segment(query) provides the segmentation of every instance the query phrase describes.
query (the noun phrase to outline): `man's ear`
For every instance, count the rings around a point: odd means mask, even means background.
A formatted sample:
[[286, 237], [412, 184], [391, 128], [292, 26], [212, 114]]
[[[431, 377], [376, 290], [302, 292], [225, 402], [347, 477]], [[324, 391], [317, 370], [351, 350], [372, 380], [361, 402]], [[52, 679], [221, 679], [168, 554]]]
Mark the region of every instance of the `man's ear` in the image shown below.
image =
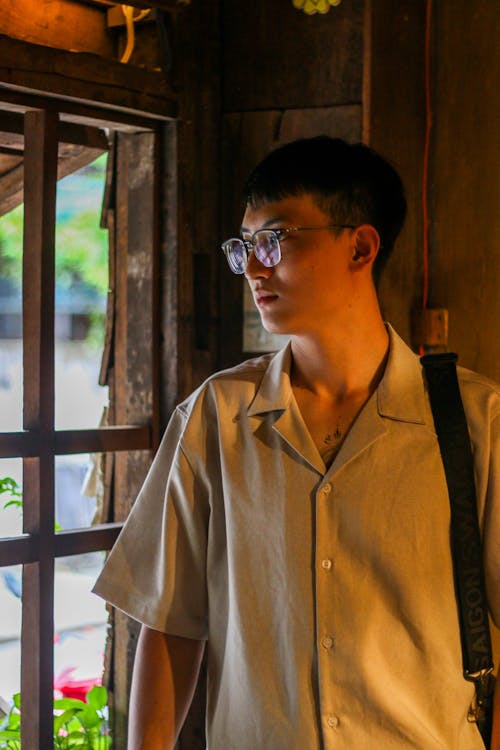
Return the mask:
[[373, 263], [377, 255], [380, 248], [380, 237], [377, 230], [371, 224], [364, 224], [357, 227], [353, 233], [351, 240], [352, 242], [352, 255], [351, 260], [356, 266], [361, 267]]

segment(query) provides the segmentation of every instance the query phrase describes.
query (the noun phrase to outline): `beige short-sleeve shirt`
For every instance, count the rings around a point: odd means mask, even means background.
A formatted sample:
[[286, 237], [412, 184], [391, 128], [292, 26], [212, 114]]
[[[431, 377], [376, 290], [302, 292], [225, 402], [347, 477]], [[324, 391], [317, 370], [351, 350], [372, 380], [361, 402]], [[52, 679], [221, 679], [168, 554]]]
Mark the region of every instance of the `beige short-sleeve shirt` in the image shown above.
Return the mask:
[[[478, 750], [483, 747], [477, 728], [466, 719], [474, 688], [462, 678], [460, 638], [449, 539], [450, 511], [445, 479], [419, 360], [390, 328], [390, 352], [383, 380], [356, 420], [332, 465], [327, 470], [304, 424], [290, 386], [290, 347], [213, 376], [175, 411], [143, 489], [97, 583], [96, 592], [133, 617], [156, 630], [208, 641], [207, 743], [210, 750], [400, 750]], [[492, 383], [472, 372], [460, 370], [460, 383], [474, 450], [480, 523], [483, 533], [488, 594], [492, 614], [500, 625], [500, 485], [499, 458], [500, 393]]]

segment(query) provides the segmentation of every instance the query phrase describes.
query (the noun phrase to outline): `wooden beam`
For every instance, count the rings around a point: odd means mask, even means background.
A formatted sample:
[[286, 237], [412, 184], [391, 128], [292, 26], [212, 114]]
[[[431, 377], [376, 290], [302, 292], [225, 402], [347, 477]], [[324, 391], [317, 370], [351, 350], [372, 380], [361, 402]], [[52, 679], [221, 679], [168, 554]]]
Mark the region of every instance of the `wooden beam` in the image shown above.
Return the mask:
[[79, 53], [49, 48], [0, 35], [0, 86], [18, 92], [38, 94], [42, 92], [67, 102], [91, 105], [97, 108], [109, 108], [126, 113], [166, 119], [175, 117], [177, 109], [176, 98], [169, 83], [162, 72], [142, 69], [87, 53]]
[[[23, 255], [23, 339], [24, 403], [23, 428], [47, 435], [54, 430], [54, 309], [55, 287], [55, 217], [58, 140], [58, 114], [44, 111], [30, 111], [25, 115], [25, 170], [24, 189], [25, 197]], [[54, 459], [49, 441], [41, 440], [39, 458], [26, 458], [23, 463], [23, 532], [38, 537], [39, 559], [23, 566], [23, 592], [21, 681], [22, 709], [21, 727], [23, 746], [50, 750], [53, 746], [53, 637], [55, 492], [54, 481]]]

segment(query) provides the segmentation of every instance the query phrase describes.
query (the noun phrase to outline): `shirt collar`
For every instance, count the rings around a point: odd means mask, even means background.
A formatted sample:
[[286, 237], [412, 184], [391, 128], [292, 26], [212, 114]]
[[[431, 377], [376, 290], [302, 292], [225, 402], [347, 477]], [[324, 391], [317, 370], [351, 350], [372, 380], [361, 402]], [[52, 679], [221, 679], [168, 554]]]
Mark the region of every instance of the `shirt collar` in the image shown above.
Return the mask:
[[[380, 416], [395, 420], [421, 424], [425, 424], [428, 420], [429, 415], [419, 359], [397, 334], [391, 326], [387, 324], [389, 336], [389, 353], [385, 371], [377, 390], [377, 408]], [[286, 410], [292, 397], [292, 390], [290, 380], [291, 358], [291, 345], [289, 341], [283, 348], [272, 357], [253, 400], [248, 409], [248, 417], [277, 410]]]

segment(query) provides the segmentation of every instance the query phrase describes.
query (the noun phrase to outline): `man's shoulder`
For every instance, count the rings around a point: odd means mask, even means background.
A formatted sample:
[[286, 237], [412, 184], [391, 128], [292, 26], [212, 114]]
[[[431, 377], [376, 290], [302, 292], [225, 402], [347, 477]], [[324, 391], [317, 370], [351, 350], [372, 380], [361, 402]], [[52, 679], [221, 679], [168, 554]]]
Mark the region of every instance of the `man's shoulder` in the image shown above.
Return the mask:
[[187, 418], [196, 409], [203, 406], [209, 407], [217, 401], [232, 402], [251, 401], [258, 389], [263, 378], [271, 363], [278, 353], [274, 352], [250, 358], [231, 367], [215, 372], [204, 381], [199, 387], [177, 406], [177, 410]]
[[457, 372], [463, 404], [469, 420], [477, 421], [485, 419], [490, 422], [496, 419], [500, 419], [500, 385], [489, 378], [479, 373], [460, 366], [458, 366]]

